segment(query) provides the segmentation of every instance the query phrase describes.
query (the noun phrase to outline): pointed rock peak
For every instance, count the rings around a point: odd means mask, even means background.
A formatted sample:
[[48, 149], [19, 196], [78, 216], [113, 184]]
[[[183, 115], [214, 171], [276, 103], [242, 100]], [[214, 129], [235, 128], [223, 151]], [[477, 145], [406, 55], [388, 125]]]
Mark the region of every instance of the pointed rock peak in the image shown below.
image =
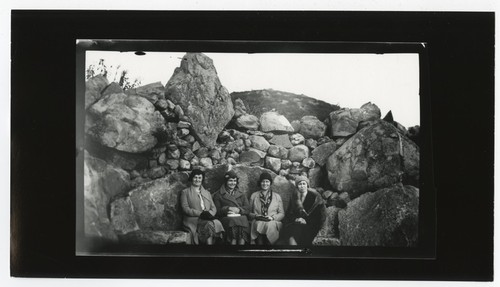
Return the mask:
[[181, 69], [186, 73], [192, 74], [201, 72], [199, 71], [201, 70], [213, 70], [215, 73], [215, 67], [212, 59], [202, 53], [187, 53], [183, 58], [181, 64]]
[[394, 122], [393, 115], [392, 116], [392, 111], [389, 111], [385, 116], [383, 119], [385, 121], [390, 123]]

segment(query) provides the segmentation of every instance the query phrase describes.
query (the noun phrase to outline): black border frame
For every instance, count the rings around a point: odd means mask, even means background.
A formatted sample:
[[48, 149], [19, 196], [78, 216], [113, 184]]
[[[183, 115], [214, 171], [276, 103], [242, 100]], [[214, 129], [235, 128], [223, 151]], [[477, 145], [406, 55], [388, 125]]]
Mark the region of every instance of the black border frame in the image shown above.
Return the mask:
[[[11, 272], [12, 276], [47, 277], [169, 278], [336, 279], [377, 280], [493, 280], [493, 191], [494, 13], [372, 12], [246, 12], [84, 11], [12, 11], [12, 55], [11, 238]], [[420, 118], [431, 123], [433, 128], [425, 133], [433, 142], [433, 174], [436, 188], [437, 240], [435, 259], [287, 258], [178, 257], [174, 258], [142, 257], [75, 257], [74, 252], [75, 153], [74, 74], [67, 71], [76, 71], [75, 54], [76, 39], [150, 39], [318, 42], [327, 41], [362, 42], [406, 42], [427, 43], [429, 48], [429, 84], [431, 113]], [[475, 138], [481, 138], [481, 144], [473, 155], [464, 151], [476, 142], [460, 134], [464, 131], [473, 131]], [[309, 266], [307, 274], [301, 272], [300, 266]], [[44, 163], [43, 169], [34, 163]], [[204, 266], [193, 271], [193, 266]]]

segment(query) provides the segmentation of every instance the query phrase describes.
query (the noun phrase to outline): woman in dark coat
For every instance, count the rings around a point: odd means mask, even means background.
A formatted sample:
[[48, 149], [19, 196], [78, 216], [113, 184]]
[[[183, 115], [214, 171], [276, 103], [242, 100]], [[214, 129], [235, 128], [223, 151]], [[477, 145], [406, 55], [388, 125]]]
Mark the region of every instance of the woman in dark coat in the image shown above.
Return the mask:
[[224, 228], [227, 242], [232, 245], [243, 245], [249, 242], [249, 223], [246, 215], [249, 215], [250, 206], [246, 194], [240, 191], [238, 187], [238, 176], [233, 171], [229, 171], [224, 175], [225, 183], [213, 196], [214, 202], [217, 208], [217, 213]]
[[202, 184], [204, 177], [204, 172], [200, 170], [193, 170], [188, 178], [191, 183], [191, 186], [181, 192], [180, 199], [181, 206], [183, 213], [183, 223], [184, 229], [191, 233], [191, 244], [205, 243], [211, 246], [214, 242], [216, 237], [222, 237], [224, 230], [221, 222], [214, 217], [216, 213], [216, 207], [209, 192], [203, 188]]
[[272, 178], [270, 174], [266, 172], [261, 174], [258, 184], [260, 190], [253, 193], [250, 199], [250, 207], [251, 209], [250, 218], [253, 219], [251, 225], [251, 240], [255, 242], [258, 245], [271, 244], [275, 244], [279, 237], [279, 233], [282, 226], [282, 220], [284, 217], [284, 212], [282, 200], [279, 194], [272, 191], [271, 186], [272, 182]]
[[312, 242], [323, 225], [326, 218], [326, 209], [325, 204], [320, 194], [309, 188], [309, 181], [306, 177], [300, 176], [295, 179], [297, 190], [292, 199], [290, 211], [287, 215], [285, 227], [283, 233], [283, 238], [288, 240], [289, 245], [312, 245]]

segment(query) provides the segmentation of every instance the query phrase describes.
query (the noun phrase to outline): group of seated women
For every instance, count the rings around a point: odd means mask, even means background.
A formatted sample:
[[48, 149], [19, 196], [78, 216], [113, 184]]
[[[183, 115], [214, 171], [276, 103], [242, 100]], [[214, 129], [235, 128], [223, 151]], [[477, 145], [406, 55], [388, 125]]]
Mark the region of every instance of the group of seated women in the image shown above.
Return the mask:
[[282, 244], [289, 245], [311, 245], [314, 238], [320, 230], [325, 218], [325, 205], [323, 200], [317, 192], [309, 188], [309, 180], [305, 177], [300, 176], [295, 179], [296, 189], [292, 191], [292, 197], [290, 206], [286, 216], [280, 195], [272, 190], [272, 176], [264, 171], [260, 176], [257, 186], [257, 190], [251, 194], [250, 199], [238, 187], [238, 175], [232, 171], [227, 172], [224, 177], [224, 183], [217, 192], [212, 195], [203, 186], [204, 172], [200, 170], [193, 170], [189, 176], [190, 186], [182, 191], [180, 199], [183, 215], [183, 226], [190, 234], [191, 240], [188, 244], [202, 244], [211, 245], [220, 242], [232, 245], [243, 245], [247, 244], [264, 245]]

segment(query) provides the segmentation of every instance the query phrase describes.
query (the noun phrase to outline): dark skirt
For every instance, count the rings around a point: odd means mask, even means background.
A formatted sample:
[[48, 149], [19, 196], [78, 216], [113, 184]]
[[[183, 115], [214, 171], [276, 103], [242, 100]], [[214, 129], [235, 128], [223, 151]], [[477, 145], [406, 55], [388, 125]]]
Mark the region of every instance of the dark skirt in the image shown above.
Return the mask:
[[197, 228], [198, 238], [201, 242], [205, 243], [208, 238], [211, 237], [217, 237], [222, 238], [223, 233], [224, 229], [222, 227], [221, 223], [217, 220], [205, 220], [199, 219], [198, 222]]
[[285, 226], [283, 233], [283, 238], [288, 239], [293, 236], [298, 245], [312, 245], [313, 241], [320, 229], [320, 228], [306, 224], [302, 224], [294, 222]]
[[247, 242], [249, 242], [249, 223], [247, 217], [244, 215], [234, 217], [224, 217], [220, 219], [221, 222], [226, 232], [226, 241], [230, 243], [233, 239], [238, 240], [243, 239]]

